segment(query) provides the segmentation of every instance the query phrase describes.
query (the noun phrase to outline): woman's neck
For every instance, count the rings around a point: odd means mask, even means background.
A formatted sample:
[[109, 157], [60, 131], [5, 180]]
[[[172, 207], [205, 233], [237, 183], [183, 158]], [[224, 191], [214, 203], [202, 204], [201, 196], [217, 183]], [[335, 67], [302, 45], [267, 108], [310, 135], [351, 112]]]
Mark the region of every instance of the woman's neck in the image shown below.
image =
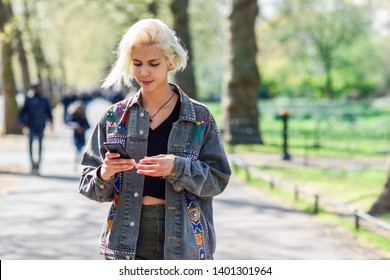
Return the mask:
[[162, 87], [157, 89], [153, 91], [146, 91], [143, 89], [141, 89], [142, 101], [143, 107], [153, 109], [153, 107], [157, 107], [166, 101], [172, 95], [172, 91], [169, 85], [167, 83], [166, 87]]

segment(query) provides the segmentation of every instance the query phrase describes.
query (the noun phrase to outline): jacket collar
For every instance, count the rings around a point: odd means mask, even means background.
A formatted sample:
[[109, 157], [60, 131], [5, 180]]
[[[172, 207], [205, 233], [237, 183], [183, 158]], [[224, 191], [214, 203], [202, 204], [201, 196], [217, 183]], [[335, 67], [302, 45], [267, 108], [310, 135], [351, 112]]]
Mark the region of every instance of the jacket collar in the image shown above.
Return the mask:
[[[169, 83], [170, 88], [176, 93], [179, 94], [180, 98], [181, 104], [180, 120], [184, 120], [189, 121], [196, 122], [196, 117], [194, 105], [193, 100], [186, 95], [184, 92], [179, 86], [173, 83]], [[141, 106], [140, 101], [141, 89], [136, 92], [134, 96], [128, 100], [128, 104], [127, 104], [129, 108], [135, 105]]]

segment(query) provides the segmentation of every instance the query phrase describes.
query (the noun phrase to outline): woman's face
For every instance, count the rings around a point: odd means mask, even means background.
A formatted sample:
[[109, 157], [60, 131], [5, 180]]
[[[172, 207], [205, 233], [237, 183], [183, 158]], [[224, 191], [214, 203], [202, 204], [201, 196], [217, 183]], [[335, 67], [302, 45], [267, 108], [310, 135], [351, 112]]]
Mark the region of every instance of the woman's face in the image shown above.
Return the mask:
[[168, 61], [162, 50], [154, 46], [141, 45], [139, 46], [135, 46], [133, 50], [131, 59], [132, 61], [132, 68], [134, 76], [136, 80], [141, 87], [144, 92], [152, 92], [162, 87], [166, 87], [168, 82], [168, 67], [169, 69]]

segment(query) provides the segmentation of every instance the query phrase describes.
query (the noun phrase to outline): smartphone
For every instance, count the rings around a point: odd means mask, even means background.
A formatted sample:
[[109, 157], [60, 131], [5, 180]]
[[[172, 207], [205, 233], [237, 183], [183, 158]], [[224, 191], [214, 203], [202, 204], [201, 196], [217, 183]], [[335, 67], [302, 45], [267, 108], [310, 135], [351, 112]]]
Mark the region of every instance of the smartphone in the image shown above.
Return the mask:
[[130, 159], [131, 158], [128, 154], [124, 148], [121, 143], [117, 142], [104, 142], [103, 145], [106, 150], [113, 153], [118, 153], [120, 154], [120, 158]]

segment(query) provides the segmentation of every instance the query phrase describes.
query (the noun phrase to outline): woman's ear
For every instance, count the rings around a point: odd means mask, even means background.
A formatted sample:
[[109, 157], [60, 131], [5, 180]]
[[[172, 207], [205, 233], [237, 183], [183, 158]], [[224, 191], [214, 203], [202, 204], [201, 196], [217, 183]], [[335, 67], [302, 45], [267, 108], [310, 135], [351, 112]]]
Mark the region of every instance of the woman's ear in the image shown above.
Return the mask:
[[175, 68], [176, 64], [176, 54], [171, 56], [170, 57], [168, 61], [168, 70], [171, 71]]

